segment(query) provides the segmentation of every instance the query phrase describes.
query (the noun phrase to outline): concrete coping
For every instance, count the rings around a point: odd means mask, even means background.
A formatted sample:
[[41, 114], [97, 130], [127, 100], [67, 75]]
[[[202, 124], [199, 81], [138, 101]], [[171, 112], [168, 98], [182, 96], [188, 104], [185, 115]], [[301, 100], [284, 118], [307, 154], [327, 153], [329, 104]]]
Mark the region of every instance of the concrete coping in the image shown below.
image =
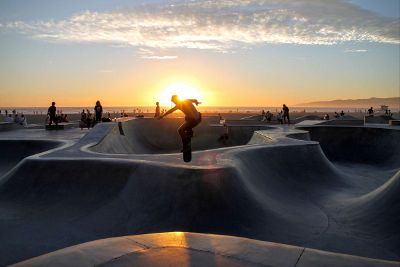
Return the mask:
[[230, 236], [181, 232], [168, 232], [164, 233], [124, 236], [93, 241], [63, 249], [18, 263], [11, 266], [73, 266], [77, 267], [90, 266], [125, 266], [129, 265], [136, 266], [152, 266], [156, 267], [165, 266], [265, 266], [291, 267], [296, 266], [349, 266], [380, 267], [399, 266], [399, 262], [387, 261], [324, 251], [295, 246]]

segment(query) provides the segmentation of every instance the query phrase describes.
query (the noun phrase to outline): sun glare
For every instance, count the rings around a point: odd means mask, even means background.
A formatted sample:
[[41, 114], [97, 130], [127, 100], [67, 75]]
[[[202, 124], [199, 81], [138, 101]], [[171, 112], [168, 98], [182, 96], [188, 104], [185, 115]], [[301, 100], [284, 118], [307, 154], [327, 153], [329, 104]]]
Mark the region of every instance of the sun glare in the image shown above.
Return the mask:
[[159, 97], [159, 101], [161, 105], [165, 105], [169, 106], [171, 103], [171, 96], [174, 95], [178, 95], [179, 99], [197, 99], [202, 102], [202, 96], [199, 90], [193, 86], [190, 85], [185, 83], [175, 83], [168, 86], [160, 93]]

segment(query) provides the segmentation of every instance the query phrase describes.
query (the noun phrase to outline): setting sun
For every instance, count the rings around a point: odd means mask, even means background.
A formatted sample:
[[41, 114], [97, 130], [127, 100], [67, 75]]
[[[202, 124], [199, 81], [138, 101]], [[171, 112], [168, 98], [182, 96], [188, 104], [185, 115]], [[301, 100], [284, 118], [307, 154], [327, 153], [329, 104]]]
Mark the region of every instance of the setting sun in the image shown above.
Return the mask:
[[200, 102], [202, 99], [202, 95], [199, 89], [198, 89], [193, 86], [186, 83], [175, 83], [168, 86], [160, 93], [159, 97], [159, 101], [161, 105], [170, 105], [171, 101], [171, 96], [173, 95], [177, 95], [181, 99], [198, 99]]

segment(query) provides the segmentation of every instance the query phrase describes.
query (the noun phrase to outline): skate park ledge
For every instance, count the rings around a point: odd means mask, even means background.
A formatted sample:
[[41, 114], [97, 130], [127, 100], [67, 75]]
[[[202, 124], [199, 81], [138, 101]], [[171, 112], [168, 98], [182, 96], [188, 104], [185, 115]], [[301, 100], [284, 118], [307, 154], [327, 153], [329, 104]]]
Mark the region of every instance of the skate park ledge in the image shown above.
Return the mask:
[[12, 265], [13, 267], [34, 266], [73, 266], [77, 267], [92, 266], [152, 266], [156, 267], [165, 266], [252, 266], [290, 267], [317, 266], [336, 267], [347, 266], [382, 267], [399, 266], [399, 262], [379, 260], [356, 256], [329, 252], [308, 248], [230, 236], [184, 232], [168, 232], [162, 233], [124, 236], [98, 240], [81, 244], [63, 249]]

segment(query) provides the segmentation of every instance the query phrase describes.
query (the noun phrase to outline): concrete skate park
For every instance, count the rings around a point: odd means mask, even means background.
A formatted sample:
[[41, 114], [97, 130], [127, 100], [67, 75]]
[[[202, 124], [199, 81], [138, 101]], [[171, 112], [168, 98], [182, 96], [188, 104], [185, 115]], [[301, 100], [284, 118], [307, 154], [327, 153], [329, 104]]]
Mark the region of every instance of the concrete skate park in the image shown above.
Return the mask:
[[42, 129], [25, 129], [0, 132], [0, 265], [33, 266], [328, 266], [400, 266], [400, 127], [383, 124], [367, 124], [340, 122], [302, 121], [295, 125], [272, 125], [256, 120], [227, 120], [225, 126], [220, 124], [217, 118], [204, 116], [202, 123], [196, 128], [192, 143], [193, 154], [191, 163], [183, 163], [179, 136], [176, 130], [183, 120], [179, 118], [154, 119], [150, 118], [131, 119], [99, 124], [89, 131], [74, 128], [56, 131], [46, 131]]

